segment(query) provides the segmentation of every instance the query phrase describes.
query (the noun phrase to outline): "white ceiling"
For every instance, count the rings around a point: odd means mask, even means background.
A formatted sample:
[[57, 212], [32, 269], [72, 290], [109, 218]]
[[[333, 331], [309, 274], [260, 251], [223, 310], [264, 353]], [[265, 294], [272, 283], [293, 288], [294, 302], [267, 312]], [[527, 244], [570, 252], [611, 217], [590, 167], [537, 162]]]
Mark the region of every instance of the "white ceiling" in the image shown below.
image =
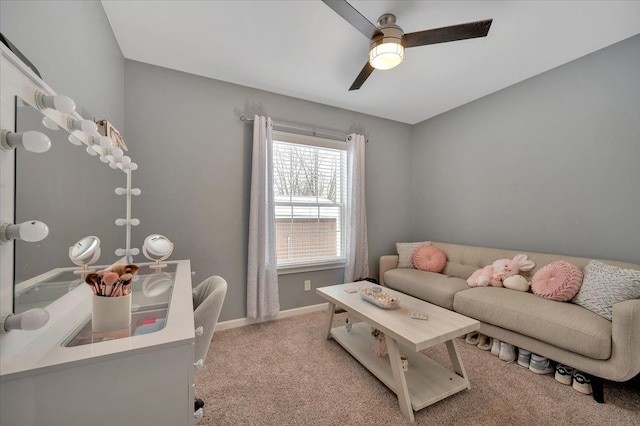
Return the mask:
[[319, 0], [277, 1], [128, 1], [102, 0], [103, 7], [125, 58], [407, 123], [414, 124], [640, 33], [640, 1], [349, 1], [355, 8], [374, 24], [382, 13], [395, 13], [398, 23], [406, 33], [484, 19], [494, 18], [488, 37], [407, 49], [404, 62], [393, 70], [375, 71], [358, 92], [347, 90], [366, 62], [369, 40]]

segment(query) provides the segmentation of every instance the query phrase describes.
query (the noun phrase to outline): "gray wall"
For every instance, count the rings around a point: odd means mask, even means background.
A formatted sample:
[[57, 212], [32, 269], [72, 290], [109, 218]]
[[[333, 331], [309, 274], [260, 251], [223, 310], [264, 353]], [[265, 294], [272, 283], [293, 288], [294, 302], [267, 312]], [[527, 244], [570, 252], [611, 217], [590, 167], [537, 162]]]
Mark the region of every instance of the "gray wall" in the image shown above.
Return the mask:
[[58, 93], [70, 96], [80, 108], [79, 113], [84, 110], [98, 118], [108, 118], [118, 128], [122, 128], [124, 121], [123, 101], [124, 97], [124, 60], [100, 2], [96, 0], [70, 1], [57, 1], [1, 0], [0, 5], [0, 30], [37, 68], [45, 81]]
[[640, 35], [629, 39], [426, 121], [415, 126], [413, 154], [413, 193], [412, 221], [416, 240], [427, 239], [458, 243], [610, 259], [640, 263], [640, 54]]
[[[357, 130], [368, 134], [366, 179], [371, 275], [377, 277], [378, 257], [395, 250], [395, 240], [409, 236], [410, 190], [410, 165], [412, 126], [314, 103], [127, 60], [125, 76], [125, 136], [140, 167], [134, 174], [135, 185], [141, 188], [142, 194], [134, 204], [134, 216], [141, 218], [141, 225], [134, 230], [134, 243], [139, 245], [147, 234], [158, 232], [166, 235], [175, 242], [174, 259], [191, 259], [195, 285], [208, 276], [216, 274], [228, 279], [229, 289], [220, 320], [246, 317], [246, 266], [252, 126], [239, 120], [240, 113], [252, 116], [256, 112], [289, 122], [312, 125], [335, 131]], [[279, 277], [281, 309], [289, 309], [323, 302], [312, 289], [342, 282], [343, 269], [284, 275]], [[312, 291], [303, 292], [303, 281], [311, 279]]]
[[[102, 239], [104, 248], [101, 261], [107, 262], [116, 260], [115, 248], [124, 247], [125, 229], [115, 226], [114, 219], [126, 215], [125, 198], [114, 194], [114, 187], [126, 185], [126, 175], [109, 167], [85, 153], [84, 149], [70, 144], [64, 131], [49, 131], [40, 125], [39, 113], [29, 113], [22, 107], [18, 114], [18, 130], [41, 130], [52, 139], [52, 149], [45, 154], [17, 153], [16, 179], [17, 183], [16, 208], [16, 220], [40, 219], [49, 225], [50, 234], [43, 242], [36, 244], [16, 243], [16, 279], [20, 281], [56, 267], [73, 266], [68, 257], [68, 247], [83, 236], [96, 234]], [[116, 42], [100, 1], [11, 1], [1, 0], [0, 5], [0, 31], [36, 66], [46, 83], [58, 93], [70, 96], [78, 106], [77, 110], [86, 118], [107, 118], [120, 128], [124, 123], [124, 59]]]

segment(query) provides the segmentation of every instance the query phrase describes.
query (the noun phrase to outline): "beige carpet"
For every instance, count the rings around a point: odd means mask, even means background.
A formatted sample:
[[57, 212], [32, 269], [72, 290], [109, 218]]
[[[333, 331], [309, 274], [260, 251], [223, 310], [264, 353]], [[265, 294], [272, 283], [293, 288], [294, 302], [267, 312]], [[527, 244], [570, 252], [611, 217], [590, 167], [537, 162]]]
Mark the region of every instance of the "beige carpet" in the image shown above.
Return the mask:
[[[197, 425], [398, 425], [411, 424], [400, 414], [396, 396], [334, 341], [323, 338], [325, 312], [319, 312], [215, 333], [204, 368], [196, 375], [196, 395], [205, 401], [205, 415]], [[507, 363], [457, 338], [457, 343], [473, 388], [463, 391], [414, 413], [417, 425], [640, 425], [640, 388], [637, 381], [623, 383], [605, 382], [605, 404], [598, 404], [593, 399], [555, 381], [552, 375], [537, 375], [513, 363]], [[449, 366], [445, 344], [441, 344], [426, 351], [429, 356]], [[334, 316], [335, 324], [344, 324], [346, 313]]]

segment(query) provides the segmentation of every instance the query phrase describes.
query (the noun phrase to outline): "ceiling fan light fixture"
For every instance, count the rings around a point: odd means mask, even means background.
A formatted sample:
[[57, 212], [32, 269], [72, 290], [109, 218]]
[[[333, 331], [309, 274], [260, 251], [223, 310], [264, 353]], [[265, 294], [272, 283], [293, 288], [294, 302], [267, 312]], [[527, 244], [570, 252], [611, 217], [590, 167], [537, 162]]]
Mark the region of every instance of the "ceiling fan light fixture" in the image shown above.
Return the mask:
[[369, 53], [369, 64], [376, 69], [382, 70], [386, 70], [394, 68], [402, 62], [404, 58], [404, 47], [397, 41], [391, 41], [383, 40], [385, 41], [372, 47]]

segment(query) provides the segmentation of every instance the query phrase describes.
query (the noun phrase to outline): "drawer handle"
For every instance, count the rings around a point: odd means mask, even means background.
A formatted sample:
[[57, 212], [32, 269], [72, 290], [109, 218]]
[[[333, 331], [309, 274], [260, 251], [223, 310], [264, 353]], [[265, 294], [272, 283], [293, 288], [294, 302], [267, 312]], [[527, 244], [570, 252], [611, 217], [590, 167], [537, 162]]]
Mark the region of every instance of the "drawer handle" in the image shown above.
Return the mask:
[[198, 419], [203, 417], [204, 411], [203, 413], [203, 408], [200, 408], [194, 412], [194, 418], [196, 418]]
[[194, 367], [196, 367], [198, 369], [202, 368], [204, 364], [204, 360], [202, 359], [200, 359], [194, 363]]
[[197, 336], [201, 336], [203, 333], [203, 327], [201, 326], [195, 329], [195, 333]]

